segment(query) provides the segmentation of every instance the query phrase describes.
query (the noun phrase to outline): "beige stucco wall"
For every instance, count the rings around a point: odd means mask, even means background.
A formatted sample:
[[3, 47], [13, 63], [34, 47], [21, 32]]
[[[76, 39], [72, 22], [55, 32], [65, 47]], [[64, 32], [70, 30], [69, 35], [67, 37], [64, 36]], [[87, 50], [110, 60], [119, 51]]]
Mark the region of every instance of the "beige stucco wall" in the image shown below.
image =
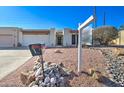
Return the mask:
[[18, 42], [22, 44], [23, 42], [23, 34], [21, 30], [19, 31], [18, 32]]
[[72, 41], [71, 43], [72, 38], [72, 34], [68, 31], [71, 29], [65, 28], [64, 31], [63, 42], [63, 46], [71, 46], [72, 44], [71, 45]]
[[56, 43], [56, 33], [54, 28], [52, 28], [50, 29], [49, 38], [49, 47], [55, 47]]
[[[55, 47], [56, 45], [56, 32], [62, 32], [63, 38], [63, 46], [71, 46], [72, 44], [72, 34], [76, 34], [74, 33], [70, 33], [70, 29], [66, 28], [63, 30], [56, 30], [52, 28], [50, 29], [50, 33], [47, 35], [32, 35], [34, 36], [28, 35], [24, 35], [23, 31], [22, 33], [23, 29], [14, 27], [0, 27], [0, 36], [3, 38], [3, 37], [1, 36], [6, 35], [10, 36], [12, 40], [12, 45], [13, 43], [12, 47], [15, 47], [13, 46], [17, 47], [19, 42], [22, 46], [27, 44], [30, 42], [36, 43], [34, 42], [46, 43], [47, 46], [51, 47]], [[3, 39], [7, 39], [5, 40], [1, 40], [0, 42], [4, 42], [6, 41], [6, 42], [10, 40], [5, 38]], [[28, 40], [28, 37], [32, 37], [30, 38]], [[77, 37], [75, 38], [77, 39]], [[77, 42], [77, 40], [75, 41]], [[40, 42], [41, 41], [43, 42]]]
[[120, 34], [119, 38], [120, 40], [119, 44], [122, 45], [124, 45], [124, 30], [122, 30], [118, 33]]
[[[21, 29], [13, 27], [0, 27], [0, 36], [7, 36], [5, 37], [10, 36], [11, 36], [12, 41], [11, 44], [12, 42], [14, 48], [14, 46], [17, 47], [18, 42], [22, 41], [21, 40], [21, 36], [20, 38], [21, 33]], [[3, 40], [7, 38], [4, 38], [2, 41], [1, 39], [1, 42], [5, 42], [7, 40]]]
[[118, 38], [115, 39], [111, 41], [111, 44], [118, 45], [124, 45], [124, 30], [122, 30], [118, 32]]

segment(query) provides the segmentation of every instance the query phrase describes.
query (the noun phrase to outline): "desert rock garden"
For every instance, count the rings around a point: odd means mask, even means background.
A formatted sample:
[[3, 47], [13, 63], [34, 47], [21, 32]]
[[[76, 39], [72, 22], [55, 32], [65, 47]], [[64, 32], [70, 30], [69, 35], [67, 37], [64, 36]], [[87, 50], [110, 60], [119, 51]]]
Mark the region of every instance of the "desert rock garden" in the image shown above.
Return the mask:
[[22, 83], [30, 87], [64, 87], [69, 86], [69, 82], [68, 84], [70, 78], [72, 77], [72, 72], [65, 68], [63, 64], [62, 63], [58, 64], [47, 62], [44, 63], [44, 73], [43, 75], [42, 67], [40, 62], [36, 62], [33, 68], [33, 71], [28, 71], [30, 72], [24, 73], [22, 71], [21, 75], [21, 79]]
[[124, 50], [120, 48], [116, 48], [114, 49], [103, 49], [102, 52], [106, 59], [106, 61], [105, 61], [107, 65], [106, 68], [106, 69], [109, 74], [111, 80], [117, 84], [112, 86], [124, 86]]
[[123, 49], [113, 48], [84, 48], [82, 52], [83, 52], [82, 59], [83, 57], [82, 67], [80, 68], [82, 68], [80, 73], [77, 73], [77, 48], [49, 48], [48, 50], [47, 48], [43, 55], [44, 61], [44, 72], [42, 69], [42, 65], [41, 65], [39, 57], [35, 56], [30, 59], [24, 64], [17, 69], [6, 76], [2, 79], [0, 81], [0, 86], [3, 87], [120, 87], [124, 86], [124, 62]]

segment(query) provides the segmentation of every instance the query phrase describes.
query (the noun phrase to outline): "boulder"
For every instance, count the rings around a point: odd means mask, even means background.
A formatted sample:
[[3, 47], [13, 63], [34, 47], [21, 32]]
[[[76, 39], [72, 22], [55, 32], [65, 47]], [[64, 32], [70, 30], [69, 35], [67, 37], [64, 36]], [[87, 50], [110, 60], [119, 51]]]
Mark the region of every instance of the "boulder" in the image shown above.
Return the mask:
[[26, 83], [28, 79], [29, 74], [26, 72], [21, 72], [20, 77], [20, 81], [21, 79], [22, 84], [26, 85]]
[[28, 86], [29, 87], [35, 86], [36, 85], [36, 81], [31, 82]]
[[60, 87], [64, 87], [66, 82], [64, 77], [60, 77], [59, 81]]
[[42, 72], [42, 67], [41, 67], [38, 69], [37, 70], [35, 73], [35, 77], [38, 77]]
[[34, 67], [33, 68], [34, 72], [35, 71], [41, 67], [41, 63], [37, 62], [36, 62]]
[[123, 55], [124, 57], [124, 48], [118, 48], [119, 53], [117, 54], [119, 55]]
[[53, 52], [58, 53], [62, 53], [62, 51], [58, 49], [57, 49]]
[[50, 81], [51, 85], [55, 85], [57, 83], [56, 78], [57, 77], [54, 77], [50, 79]]
[[44, 82], [45, 84], [50, 83], [50, 77], [45, 77]]
[[34, 85], [31, 87], [38, 87], [38, 85]]
[[22, 83], [25, 85], [29, 85], [32, 81], [35, 81], [35, 76], [34, 72], [30, 71], [32, 72], [21, 72], [20, 78]]
[[93, 76], [94, 72], [95, 74], [95, 69], [94, 68], [90, 68], [89, 71], [89, 75]]
[[29, 74], [27, 82], [27, 86], [28, 85], [33, 81], [35, 81], [35, 75], [36, 74], [32, 73], [30, 74]]
[[101, 77], [103, 76], [101, 72], [97, 71], [94, 72], [92, 77], [97, 80], [100, 81], [101, 81]]

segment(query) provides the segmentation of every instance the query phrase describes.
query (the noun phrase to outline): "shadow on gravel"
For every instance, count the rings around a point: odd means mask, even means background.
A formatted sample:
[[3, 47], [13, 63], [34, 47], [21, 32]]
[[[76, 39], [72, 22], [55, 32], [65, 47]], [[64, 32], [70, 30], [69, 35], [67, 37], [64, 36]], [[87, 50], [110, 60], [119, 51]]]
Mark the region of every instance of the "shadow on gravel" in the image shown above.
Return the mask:
[[88, 76], [92, 76], [87, 72], [83, 71], [81, 71], [81, 74], [84, 74]]
[[99, 81], [99, 83], [101, 83], [105, 85], [109, 87], [123, 87], [121, 85], [114, 82], [107, 78], [108, 77], [103, 76], [101, 77], [102, 81], [102, 82]]
[[66, 83], [67, 81], [67, 87], [72, 87], [70, 84], [70, 80], [73, 80], [74, 77], [78, 77], [78, 75], [72, 71], [70, 76], [68, 77], [67, 77], [66, 81], [67, 79]]
[[[103, 84], [108, 87], [123, 87], [121, 85], [116, 83], [112, 81], [106, 77], [105, 76], [101, 76], [99, 80], [97, 80], [98, 82]], [[84, 71], [81, 72], [81, 73], [87, 76], [92, 76], [90, 74]]]

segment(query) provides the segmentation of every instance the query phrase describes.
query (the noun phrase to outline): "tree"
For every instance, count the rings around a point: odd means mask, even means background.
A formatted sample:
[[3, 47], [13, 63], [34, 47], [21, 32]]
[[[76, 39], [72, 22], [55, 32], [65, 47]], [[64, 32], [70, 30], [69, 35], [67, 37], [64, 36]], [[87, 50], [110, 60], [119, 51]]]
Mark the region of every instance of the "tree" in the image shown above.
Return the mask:
[[101, 45], [109, 45], [109, 42], [112, 41], [112, 40], [117, 38], [118, 36], [118, 31], [115, 27], [111, 26], [101, 26], [103, 27], [96, 28], [93, 32], [93, 37], [94, 41], [98, 41], [100, 44]]
[[124, 24], [120, 26], [119, 29], [120, 30], [124, 30]]

